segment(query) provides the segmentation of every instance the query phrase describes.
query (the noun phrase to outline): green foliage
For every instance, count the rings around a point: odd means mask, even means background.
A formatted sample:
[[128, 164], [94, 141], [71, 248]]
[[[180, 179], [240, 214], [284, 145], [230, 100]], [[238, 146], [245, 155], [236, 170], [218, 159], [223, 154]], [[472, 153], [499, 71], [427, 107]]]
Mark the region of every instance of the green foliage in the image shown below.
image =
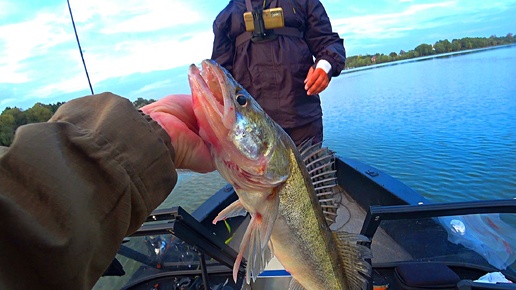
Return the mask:
[[435, 52], [433, 46], [428, 44], [421, 44], [415, 48], [415, 51], [421, 56], [427, 56], [435, 54]]
[[49, 105], [45, 105], [40, 103], [36, 103], [33, 107], [25, 111], [25, 115], [28, 123], [44, 122], [48, 121], [53, 114], [54, 112], [51, 111], [51, 107]]
[[153, 99], [147, 100], [140, 97], [141, 98], [139, 98], [133, 102], [133, 104], [136, 108], [140, 108], [146, 105], [157, 101]]
[[[8, 107], [0, 114], [0, 146], [10, 146], [14, 138], [14, 134], [17, 128], [23, 125], [31, 123], [44, 122], [48, 121], [52, 116], [64, 102], [60, 102], [53, 104], [43, 104], [38, 102], [32, 108], [25, 110], [16, 107], [12, 108]], [[152, 99], [148, 100], [139, 97], [133, 104], [136, 108], [140, 108], [145, 105], [155, 102], [156, 100]]]
[[[27, 121], [26, 117], [24, 113], [21, 109], [14, 107], [16, 108], [12, 108], [8, 107], [4, 110], [0, 116], [8, 115], [13, 117], [13, 123], [12, 125], [17, 127], [23, 125], [27, 123]], [[0, 120], [2, 120], [1, 117]]]
[[348, 57], [346, 61], [345, 69], [350, 69], [377, 64], [414, 58], [439, 54], [466, 50], [475, 49], [508, 44], [515, 43], [516, 41], [512, 33], [508, 33], [505, 37], [498, 37], [493, 35], [488, 38], [472, 38], [468, 37], [460, 39], [453, 39], [451, 42], [447, 39], [437, 41], [434, 45], [426, 44], [421, 44], [408, 52], [401, 50], [399, 54], [392, 52], [388, 55], [381, 54], [352, 56]]
[[1, 116], [0, 114], [0, 145], [2, 145], [7, 146], [11, 144], [14, 136], [14, 132], [13, 128], [15, 127], [15, 119], [13, 115], [11, 114], [3, 114], [3, 112]]
[[452, 44], [446, 38], [443, 42], [443, 40], [436, 42], [434, 46], [435, 52], [436, 54], [452, 52]]
[[21, 109], [16, 107], [12, 108], [8, 107], [0, 114], [0, 146], [10, 146], [13, 140], [16, 129], [21, 126], [29, 123], [44, 122], [48, 121], [55, 112], [64, 102], [57, 102], [59, 103], [47, 105], [41, 103], [37, 103], [31, 108], [24, 111]]

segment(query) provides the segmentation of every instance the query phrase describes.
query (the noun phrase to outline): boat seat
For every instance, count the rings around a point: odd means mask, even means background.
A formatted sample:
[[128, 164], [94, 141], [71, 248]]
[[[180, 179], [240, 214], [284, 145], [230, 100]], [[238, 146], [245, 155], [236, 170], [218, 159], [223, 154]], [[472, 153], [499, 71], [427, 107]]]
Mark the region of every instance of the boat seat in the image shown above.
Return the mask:
[[455, 290], [458, 282], [460, 281], [460, 277], [446, 265], [441, 263], [425, 262], [415, 262], [413, 263], [407, 263], [401, 264], [395, 267], [394, 274], [398, 288], [398, 289], [409, 290]]

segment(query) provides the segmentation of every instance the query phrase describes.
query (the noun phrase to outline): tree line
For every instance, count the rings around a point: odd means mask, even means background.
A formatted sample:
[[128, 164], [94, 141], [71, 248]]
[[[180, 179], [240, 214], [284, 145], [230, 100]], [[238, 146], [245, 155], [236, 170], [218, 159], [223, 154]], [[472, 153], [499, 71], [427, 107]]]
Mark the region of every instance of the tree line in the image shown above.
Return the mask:
[[[468, 37], [460, 39], [453, 39], [450, 43], [447, 39], [438, 41], [432, 45], [428, 44], [420, 44], [413, 50], [406, 52], [402, 50], [398, 53], [392, 52], [388, 55], [377, 53], [373, 55], [362, 55], [347, 57], [345, 69], [354, 68], [419, 57], [451, 52], [489, 47], [515, 43], [516, 41], [511, 32], [504, 37], [497, 37], [493, 35], [488, 38], [472, 38]], [[0, 114], [0, 146], [10, 146], [13, 140], [16, 129], [20, 126], [31, 123], [48, 121], [50, 118], [64, 102], [60, 102], [46, 105], [38, 102], [31, 108], [24, 110], [16, 107], [12, 108], [8, 107]], [[142, 98], [139, 98], [132, 103], [138, 108], [156, 101], [153, 99], [147, 100]]]
[[[14, 134], [17, 128], [23, 125], [31, 123], [44, 122], [48, 121], [51, 117], [64, 102], [58, 102], [54, 104], [43, 104], [38, 102], [32, 107], [26, 110], [15, 107], [14, 108], [8, 107], [0, 114], [0, 146], [10, 146], [14, 138]], [[141, 98], [139, 98], [132, 103], [135, 107], [139, 108], [145, 105], [157, 101], [153, 99], [148, 100]]]
[[345, 69], [349, 69], [367, 66], [384, 63], [421, 57], [453, 52], [490, 47], [515, 43], [516, 41], [512, 33], [508, 33], [505, 37], [498, 37], [494, 35], [487, 38], [476, 37], [476, 38], [467, 37], [460, 39], [453, 39], [451, 42], [447, 39], [438, 41], [433, 44], [421, 44], [406, 53], [403, 49], [398, 53], [392, 52], [387, 55], [378, 53], [374, 54], [351, 56], [346, 59]]

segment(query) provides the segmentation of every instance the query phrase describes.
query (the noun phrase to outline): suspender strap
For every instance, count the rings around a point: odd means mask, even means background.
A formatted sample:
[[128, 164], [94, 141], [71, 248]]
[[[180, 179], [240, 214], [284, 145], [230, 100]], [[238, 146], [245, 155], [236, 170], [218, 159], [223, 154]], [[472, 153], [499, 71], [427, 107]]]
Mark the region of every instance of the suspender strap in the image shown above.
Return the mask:
[[[246, 0], [246, 7], [248, 12], [251, 12], [253, 9], [251, 2], [251, 0]], [[270, 7], [277, 7], [277, 0], [272, 0], [271, 3]], [[264, 6], [263, 8], [265, 9], [265, 5], [262, 6]], [[264, 4], [265, 4], [266, 0], [264, 2]]]
[[[304, 37], [304, 33], [298, 29], [297, 28], [289, 27], [282, 27], [284, 28], [273, 29], [274, 34], [279, 35], [289, 36], [302, 38]], [[252, 38], [253, 34], [252, 32], [244, 32], [236, 37], [235, 42], [235, 47], [237, 47], [244, 43], [248, 41]]]
[[246, 3], [247, 11], [250, 12], [253, 10], [251, 3], [251, 0], [246, 0]]
[[[297, 28], [289, 27], [283, 27], [281, 28], [273, 29], [273, 33], [277, 35], [281, 35], [288, 36], [303, 38], [304, 37], [304, 33]], [[235, 47], [237, 47], [244, 43], [248, 41], [253, 37], [253, 33], [251, 32], [243, 32], [243, 33], [237, 36], [235, 40]], [[253, 10], [251, 2], [251, 0], [246, 0], [246, 6], [248, 11], [252, 11]], [[271, 7], [276, 7], [277, 5], [277, 0], [272, 0], [271, 5]]]
[[280, 35], [296, 37], [303, 38], [304, 36], [304, 32], [299, 30], [298, 28], [290, 27], [281, 27], [283, 28], [278, 28], [273, 30], [275, 34]]

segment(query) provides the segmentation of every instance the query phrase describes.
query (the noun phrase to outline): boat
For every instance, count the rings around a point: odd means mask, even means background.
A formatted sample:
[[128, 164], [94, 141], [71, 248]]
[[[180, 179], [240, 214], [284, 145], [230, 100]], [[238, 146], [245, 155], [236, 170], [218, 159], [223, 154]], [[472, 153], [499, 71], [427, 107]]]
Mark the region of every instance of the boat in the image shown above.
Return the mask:
[[[368, 289], [516, 289], [516, 284], [507, 283], [516, 279], [516, 199], [494, 200], [479, 200], [460, 202], [436, 203], [430, 201], [408, 186], [377, 168], [353, 159], [336, 156], [335, 165], [339, 184], [333, 190], [339, 206], [335, 222], [329, 227], [333, 230], [342, 230], [362, 234], [370, 238], [371, 242], [373, 274]], [[114, 261], [94, 289], [154, 290], [163, 289], [211, 289], [216, 290], [249, 289], [288, 289], [291, 277], [274, 258], [253, 284], [244, 288], [245, 262], [240, 266], [238, 280], [233, 282], [232, 267], [237, 255], [238, 246], [249, 219], [245, 216], [234, 217], [213, 225], [212, 220], [223, 209], [238, 198], [230, 185], [226, 185], [215, 193], [197, 209], [190, 213], [179, 207], [155, 210], [139, 230], [125, 239]]]

